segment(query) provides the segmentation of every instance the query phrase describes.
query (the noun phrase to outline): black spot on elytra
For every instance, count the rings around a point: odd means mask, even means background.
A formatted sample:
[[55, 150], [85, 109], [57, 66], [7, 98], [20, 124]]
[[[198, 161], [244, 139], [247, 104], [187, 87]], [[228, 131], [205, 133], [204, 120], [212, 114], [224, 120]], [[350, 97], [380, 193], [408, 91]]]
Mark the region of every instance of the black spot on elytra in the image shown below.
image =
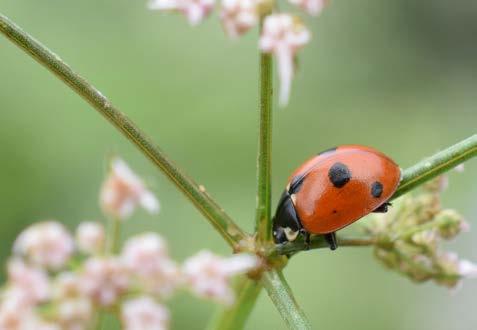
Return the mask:
[[345, 164], [337, 162], [337, 163], [333, 164], [331, 168], [329, 169], [328, 176], [330, 180], [335, 187], [340, 188], [350, 181], [351, 177], [351, 173], [349, 169]]
[[378, 181], [377, 181], [373, 183], [371, 187], [371, 195], [376, 198], [377, 198], [381, 197], [383, 190], [383, 184]]
[[294, 194], [298, 192], [301, 188], [305, 178], [304, 176], [297, 176], [293, 177], [290, 183], [290, 187], [288, 191], [290, 195], [291, 194]]
[[337, 213], [337, 210], [333, 210], [332, 213], [335, 214]]
[[331, 153], [335, 151], [336, 151], [337, 147], [332, 147], [334, 148], [330, 148], [320, 152], [319, 154], [318, 152], [318, 155], [322, 155], [327, 153]]

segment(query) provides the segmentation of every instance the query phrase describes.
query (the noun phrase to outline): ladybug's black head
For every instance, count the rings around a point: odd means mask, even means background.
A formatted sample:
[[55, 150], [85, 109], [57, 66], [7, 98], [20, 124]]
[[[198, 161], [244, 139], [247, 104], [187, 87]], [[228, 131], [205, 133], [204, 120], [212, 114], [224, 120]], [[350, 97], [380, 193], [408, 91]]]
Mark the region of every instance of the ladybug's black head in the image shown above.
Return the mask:
[[275, 216], [273, 219], [273, 235], [275, 244], [280, 244], [295, 240], [299, 233], [302, 226], [296, 212], [295, 207], [293, 203], [292, 196], [286, 189], [280, 199]]

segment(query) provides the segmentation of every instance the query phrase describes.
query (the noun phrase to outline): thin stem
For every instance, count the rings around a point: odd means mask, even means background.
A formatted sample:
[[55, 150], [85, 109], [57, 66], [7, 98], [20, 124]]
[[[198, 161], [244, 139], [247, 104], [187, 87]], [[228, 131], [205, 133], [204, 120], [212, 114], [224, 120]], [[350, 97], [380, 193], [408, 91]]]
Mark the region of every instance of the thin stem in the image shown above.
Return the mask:
[[261, 284], [246, 277], [243, 277], [237, 285], [235, 289], [237, 296], [233, 306], [221, 308], [208, 327], [209, 330], [238, 330], [243, 328], [254, 306], [262, 288]]
[[281, 271], [273, 269], [264, 274], [262, 278], [262, 283], [273, 303], [274, 303], [280, 314], [290, 329], [312, 329], [311, 324], [300, 307], [297, 303], [288, 284], [285, 279]]
[[403, 178], [397, 190], [393, 196], [392, 199], [396, 198], [411, 190], [429, 180], [451, 169], [469, 159], [477, 155], [477, 134], [474, 135], [454, 145], [443, 150], [405, 170], [403, 173]]
[[109, 233], [107, 238], [108, 240], [108, 254], [114, 254], [118, 252], [119, 250], [120, 243], [121, 229], [121, 220], [112, 218], [108, 220], [109, 224]]
[[[304, 241], [296, 241], [294, 242], [278, 245], [275, 248], [275, 253], [281, 254], [292, 255], [296, 253], [307, 249], [306, 248]], [[369, 246], [375, 244], [374, 240], [370, 238], [345, 238], [337, 237], [339, 247], [348, 247]], [[318, 236], [312, 236], [310, 242], [310, 250], [312, 249], [329, 248], [329, 245], [321, 234]]]
[[[396, 198], [441, 174], [453, 168], [459, 164], [477, 155], [477, 134], [476, 134], [450, 147], [445, 149], [407, 169], [403, 171], [403, 178], [397, 190], [390, 200]], [[297, 241], [275, 246], [275, 252], [281, 254], [293, 254], [305, 249], [305, 244], [301, 241]], [[354, 246], [359, 245], [364, 246], [373, 244], [373, 242], [366, 239], [362, 241], [356, 240], [339, 239], [338, 246]], [[316, 236], [311, 238], [311, 249], [326, 247], [328, 246], [322, 236]]]
[[137, 128], [135, 124], [116, 108], [111, 103], [101, 92], [74, 71], [57, 55], [41, 44], [6, 17], [0, 14], [0, 31], [11, 41], [33, 57], [37, 61], [48, 69], [88, 102], [100, 113], [108, 119], [122, 134], [142, 151], [192, 202], [231, 246], [247, 236], [214, 200], [207, 194], [203, 188], [186, 175], [142, 132]]
[[[271, 172], [272, 118], [272, 90], [273, 86], [272, 75], [272, 58], [270, 54], [260, 53], [260, 121], [259, 144], [257, 163], [258, 175], [256, 221], [256, 230], [259, 240], [264, 241], [271, 241]], [[260, 30], [262, 30], [263, 22], [265, 16], [261, 17]]]

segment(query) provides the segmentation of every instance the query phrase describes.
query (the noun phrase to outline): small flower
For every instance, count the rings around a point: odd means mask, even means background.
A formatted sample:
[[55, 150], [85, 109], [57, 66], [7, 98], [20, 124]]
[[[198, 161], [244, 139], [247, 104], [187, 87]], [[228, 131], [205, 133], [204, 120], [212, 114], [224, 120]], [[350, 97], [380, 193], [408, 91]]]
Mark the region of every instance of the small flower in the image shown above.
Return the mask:
[[258, 23], [259, 19], [258, 5], [260, 0], [222, 0], [220, 17], [225, 31], [230, 37], [235, 38], [243, 34]]
[[152, 10], [177, 11], [184, 15], [187, 19], [190, 25], [194, 26], [199, 24], [201, 22], [210, 14], [214, 7], [214, 0], [150, 0], [148, 4], [148, 8]]
[[85, 262], [81, 280], [81, 290], [93, 300], [97, 304], [105, 306], [109, 306], [115, 303], [121, 294], [122, 294], [127, 290], [129, 283], [129, 276], [127, 271], [120, 261], [115, 258], [103, 258], [93, 257]]
[[173, 291], [178, 283], [179, 275], [179, 271], [175, 263], [169, 257], [166, 243], [157, 233], [147, 233], [131, 238], [125, 243], [123, 251], [121, 255], [121, 259], [126, 267], [137, 277], [138, 283], [142, 288], [151, 293], [156, 294], [162, 297], [168, 297]]
[[170, 315], [168, 310], [163, 305], [159, 304], [149, 297], [145, 296], [126, 301], [122, 306], [121, 314], [124, 330], [147, 330], [151, 329], [158, 330], [168, 329]]
[[460, 276], [467, 278], [477, 278], [477, 264], [471, 262], [467, 260], [460, 260], [458, 264], [458, 272]]
[[124, 219], [131, 216], [135, 208], [139, 205], [151, 213], [157, 213], [159, 210], [159, 203], [153, 193], [147, 189], [141, 179], [129, 168], [125, 162], [116, 157], [111, 164], [111, 172], [103, 184], [100, 194], [100, 204], [104, 212], [110, 216], [117, 219]]
[[76, 233], [76, 240], [79, 250], [85, 253], [96, 254], [102, 251], [104, 247], [105, 241], [105, 233], [104, 228], [101, 224], [94, 222], [82, 222], [78, 227]]
[[234, 293], [230, 286], [230, 277], [249, 271], [259, 266], [259, 261], [255, 256], [244, 254], [235, 255], [228, 258], [219, 257], [208, 251], [202, 251], [184, 261], [183, 272], [186, 283], [197, 296], [210, 299], [229, 305], [233, 303], [234, 299]]
[[49, 268], [56, 270], [64, 266], [71, 256], [74, 250], [74, 244], [71, 236], [63, 225], [57, 222], [52, 221], [35, 223], [23, 231], [15, 241], [13, 249], [14, 253], [26, 256], [32, 262], [40, 266]]
[[57, 311], [57, 316], [56, 314], [57, 322], [62, 325], [61, 329], [70, 330], [85, 330], [90, 329], [90, 321], [93, 315], [93, 307], [90, 300], [86, 298], [76, 298], [72, 299], [67, 299], [59, 301], [56, 307]]
[[296, 5], [309, 14], [315, 16], [319, 15], [327, 4], [328, 0], [289, 0], [290, 3]]
[[311, 35], [308, 29], [296, 18], [287, 14], [274, 14], [267, 17], [265, 20], [262, 34], [259, 41], [259, 47], [262, 52], [274, 54], [277, 58], [278, 64], [278, 72], [281, 85], [280, 88], [279, 103], [284, 107], [288, 102], [294, 70], [294, 58], [298, 50], [299, 50], [309, 42]]
[[46, 300], [49, 296], [49, 283], [47, 274], [43, 270], [27, 265], [19, 259], [13, 259], [8, 262], [7, 270], [10, 287], [7, 293], [8, 300], [15, 300], [29, 306], [37, 304]]

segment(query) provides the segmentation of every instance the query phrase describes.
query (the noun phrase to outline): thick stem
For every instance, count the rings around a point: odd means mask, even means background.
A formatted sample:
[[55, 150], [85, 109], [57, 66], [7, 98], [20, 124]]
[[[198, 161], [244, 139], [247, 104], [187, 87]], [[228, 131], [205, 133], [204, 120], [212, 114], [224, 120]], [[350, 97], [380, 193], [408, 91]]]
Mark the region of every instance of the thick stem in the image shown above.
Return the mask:
[[477, 134], [474, 135], [425, 159], [411, 167], [407, 169], [403, 172], [403, 178], [397, 190], [391, 199], [394, 199], [435, 177], [451, 169], [469, 159], [477, 155]]
[[104, 96], [96, 88], [75, 72], [57, 55], [48, 49], [25, 32], [6, 17], [0, 14], [0, 32], [62, 80], [79, 95], [92, 105], [95, 109], [109, 120], [122, 134], [142, 151], [194, 204], [231, 246], [247, 236], [214, 200], [207, 194], [203, 188], [186, 175], [142, 132]]
[[274, 303], [280, 314], [290, 329], [298, 329], [302, 330], [307, 329], [312, 329], [311, 324], [300, 307], [297, 303], [288, 284], [285, 279], [281, 271], [273, 269], [264, 274], [262, 278], [262, 283], [273, 303]]
[[[271, 166], [272, 122], [272, 89], [273, 85], [272, 76], [272, 58], [270, 54], [260, 53], [260, 106], [260, 122], [259, 145], [257, 161], [258, 175], [256, 221], [256, 231], [258, 234], [258, 239], [262, 241], [271, 241], [271, 225]], [[262, 28], [264, 17], [262, 17], [260, 31]]]
[[237, 285], [235, 290], [237, 295], [236, 300], [232, 306], [221, 308], [208, 327], [209, 330], [238, 330], [243, 328], [254, 306], [262, 288], [261, 284], [246, 277], [243, 277]]

